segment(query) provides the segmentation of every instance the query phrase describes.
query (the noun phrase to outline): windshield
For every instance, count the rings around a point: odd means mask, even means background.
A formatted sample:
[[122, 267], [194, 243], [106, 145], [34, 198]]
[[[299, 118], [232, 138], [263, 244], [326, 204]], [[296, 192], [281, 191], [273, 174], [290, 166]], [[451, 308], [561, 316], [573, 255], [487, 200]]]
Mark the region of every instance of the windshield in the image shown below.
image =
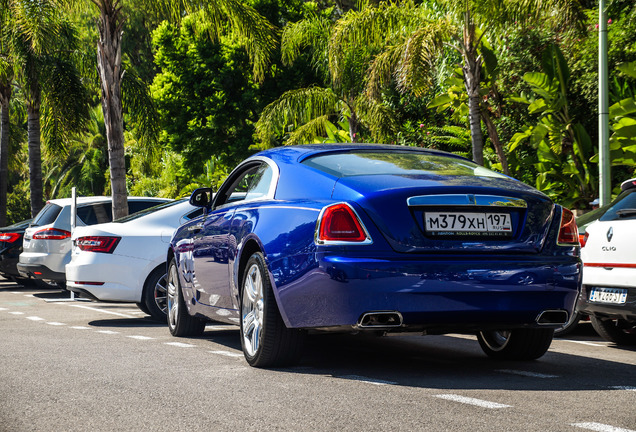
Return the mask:
[[55, 221], [62, 209], [62, 207], [52, 203], [47, 203], [43, 209], [38, 213], [33, 221], [30, 226], [36, 227], [51, 224]]
[[301, 163], [337, 177], [343, 177], [369, 175], [414, 175], [429, 174], [498, 177], [505, 178], [502, 174], [494, 172], [466, 160], [435, 154], [422, 153], [410, 151], [367, 151], [362, 150], [343, 153], [333, 153], [311, 157]]
[[636, 189], [630, 189], [620, 194], [606, 209], [603, 215], [598, 219], [602, 221], [610, 221], [632, 219], [636, 219]]
[[143, 217], [147, 215], [163, 209], [168, 208], [185, 201], [187, 199], [185, 198], [160, 204], [132, 214], [112, 221], [118, 223], [123, 223]]

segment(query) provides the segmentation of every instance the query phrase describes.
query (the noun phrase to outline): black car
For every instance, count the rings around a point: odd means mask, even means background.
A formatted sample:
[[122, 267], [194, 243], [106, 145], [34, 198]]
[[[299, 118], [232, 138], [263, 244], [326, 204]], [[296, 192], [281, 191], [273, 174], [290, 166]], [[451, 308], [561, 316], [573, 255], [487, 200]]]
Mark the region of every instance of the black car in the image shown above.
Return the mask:
[[0, 228], [0, 276], [10, 280], [18, 281], [22, 280], [16, 266], [19, 256], [22, 251], [23, 239], [25, 229], [29, 226], [31, 219], [19, 222], [12, 225]]

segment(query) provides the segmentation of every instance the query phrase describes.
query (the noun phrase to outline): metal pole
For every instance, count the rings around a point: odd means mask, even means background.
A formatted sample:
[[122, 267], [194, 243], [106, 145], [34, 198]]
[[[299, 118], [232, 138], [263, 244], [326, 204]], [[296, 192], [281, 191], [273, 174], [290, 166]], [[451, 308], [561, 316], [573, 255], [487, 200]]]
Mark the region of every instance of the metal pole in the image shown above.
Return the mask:
[[598, 83], [599, 91], [599, 195], [600, 206], [607, 205], [611, 200], [611, 186], [609, 140], [609, 108], [608, 85], [607, 34], [606, 0], [599, 0], [599, 79]]

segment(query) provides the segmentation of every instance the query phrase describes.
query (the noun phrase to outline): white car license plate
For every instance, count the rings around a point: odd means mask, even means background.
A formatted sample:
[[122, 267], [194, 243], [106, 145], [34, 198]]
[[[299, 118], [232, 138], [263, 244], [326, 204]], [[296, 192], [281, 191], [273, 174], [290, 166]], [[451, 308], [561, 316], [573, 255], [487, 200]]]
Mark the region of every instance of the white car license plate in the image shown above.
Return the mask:
[[611, 288], [595, 287], [590, 290], [590, 302], [604, 303], [619, 304], [625, 304], [627, 296], [627, 289]]
[[512, 226], [510, 214], [504, 213], [484, 213], [436, 212], [425, 212], [425, 228], [428, 233], [458, 235], [470, 233], [504, 235], [512, 235]]

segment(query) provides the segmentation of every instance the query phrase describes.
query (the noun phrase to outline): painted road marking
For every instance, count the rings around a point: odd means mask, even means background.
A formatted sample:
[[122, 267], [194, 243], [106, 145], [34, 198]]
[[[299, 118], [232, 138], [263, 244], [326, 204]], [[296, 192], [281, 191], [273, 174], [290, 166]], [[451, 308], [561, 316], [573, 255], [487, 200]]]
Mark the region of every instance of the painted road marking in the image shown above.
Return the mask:
[[506, 408], [511, 407], [511, 405], [502, 404], [494, 402], [479, 399], [452, 394], [441, 394], [439, 395], [435, 395], [435, 397], [456, 402], [473, 405], [485, 408], [493, 409]]
[[563, 342], [567, 342], [580, 344], [590, 346], [603, 347], [607, 346], [606, 345], [595, 343], [583, 341], [578, 341], [572, 340], [562, 339]]
[[621, 428], [603, 424], [591, 422], [585, 423], [575, 423], [570, 425], [581, 428], [595, 431], [600, 432], [636, 432], [636, 431], [629, 429]]
[[55, 322], [46, 322], [46, 324], [54, 326], [63, 326], [67, 325], [65, 323]]
[[14, 312], [9, 312], [10, 314], [17, 315], [24, 315], [24, 313], [22, 312], [16, 311], [12, 311]]
[[108, 330], [99, 330], [96, 332], [104, 334], [109, 334], [113, 335], [115, 334], [119, 334], [119, 332]]
[[25, 294], [24, 297], [29, 297], [34, 298], [36, 297], [32, 294]]
[[135, 318], [134, 316], [126, 314], [119, 313], [88, 306], [83, 305], [71, 304], [70, 306], [86, 309], [100, 312], [110, 314], [127, 318]]
[[0, 311], [5, 311], [9, 309], [6, 308], [0, 308]]
[[129, 336], [126, 337], [139, 340], [151, 340], [155, 339], [155, 338], [139, 335], [133, 335]]
[[28, 316], [30, 317], [25, 317], [28, 319], [34, 321], [42, 321], [45, 319], [40, 317], [34, 316]]
[[90, 330], [90, 327], [82, 326], [73, 326], [69, 328], [75, 329], [82, 330]]
[[196, 345], [189, 344], [185, 343], [177, 342], [166, 342], [165, 345], [169, 345], [179, 347], [185, 348], [196, 347]]
[[559, 378], [559, 376], [557, 375], [544, 374], [535, 372], [528, 371], [514, 370], [502, 369], [504, 370], [495, 370], [498, 372], [510, 374], [523, 376], [535, 378], [540, 378], [544, 379], [551, 378]]
[[208, 351], [211, 353], [225, 356], [239, 358], [237, 357], [242, 357], [245, 356], [241, 353], [237, 353], [225, 351]]
[[397, 382], [375, 379], [362, 376], [354, 375], [346, 375], [344, 376], [336, 376], [336, 378], [351, 380], [353, 380], [363, 382], [375, 385], [395, 385], [398, 383]]

